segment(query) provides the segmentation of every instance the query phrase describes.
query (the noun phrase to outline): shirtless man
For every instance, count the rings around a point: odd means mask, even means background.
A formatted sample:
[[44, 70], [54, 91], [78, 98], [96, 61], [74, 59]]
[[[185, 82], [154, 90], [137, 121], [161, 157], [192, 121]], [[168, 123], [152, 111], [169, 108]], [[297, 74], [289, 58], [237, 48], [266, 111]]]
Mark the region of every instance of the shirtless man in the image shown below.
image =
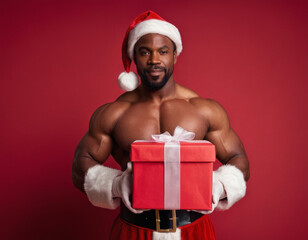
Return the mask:
[[[126, 234], [130, 234], [130, 239], [159, 239], [162, 235], [155, 232], [155, 214], [153, 210], [144, 212], [132, 208], [130, 199], [132, 170], [130, 164], [130, 145], [136, 140], [151, 140], [152, 134], [159, 134], [166, 131], [173, 133], [176, 126], [180, 126], [186, 130], [195, 133], [195, 140], [208, 140], [216, 146], [217, 158], [224, 165], [214, 172], [213, 183], [213, 210], [206, 212], [184, 211], [177, 211], [177, 224], [178, 230], [174, 233], [166, 233], [170, 236], [174, 235], [172, 239], [215, 239], [214, 230], [207, 214], [211, 212], [216, 208], [227, 209], [245, 195], [246, 186], [245, 182], [249, 177], [249, 164], [244, 148], [239, 138], [230, 126], [226, 111], [215, 101], [201, 98], [198, 94], [174, 81], [173, 70], [182, 46], [179, 38], [159, 30], [152, 30], [149, 34], [146, 29], [132, 44], [133, 58], [142, 83], [134, 90], [123, 94], [114, 102], [106, 104], [97, 109], [90, 120], [89, 130], [85, 135], [77, 147], [73, 164], [73, 182], [76, 187], [87, 194], [90, 201], [96, 206], [113, 209], [119, 206], [122, 198], [120, 217], [115, 221], [111, 235], [111, 239], [128, 239]], [[127, 60], [126, 51], [129, 51], [129, 35], [132, 29], [144, 22], [151, 20], [163, 21], [162, 29], [166, 23], [170, 25], [153, 12], [149, 11], [139, 16], [136, 24], [129, 29], [123, 45], [124, 51], [123, 59], [125, 68], [127, 69]], [[102, 166], [110, 154], [121, 167], [121, 171]], [[170, 217], [168, 211], [161, 212], [161, 218]]]

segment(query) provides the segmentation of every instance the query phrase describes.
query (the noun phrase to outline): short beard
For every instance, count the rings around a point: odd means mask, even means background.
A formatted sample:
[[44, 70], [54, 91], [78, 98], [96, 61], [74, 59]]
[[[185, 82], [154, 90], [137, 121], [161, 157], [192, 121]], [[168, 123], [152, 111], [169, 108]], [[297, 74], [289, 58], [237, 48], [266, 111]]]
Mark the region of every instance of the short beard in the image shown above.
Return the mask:
[[146, 77], [146, 73], [149, 69], [149, 68], [145, 69], [142, 71], [140, 71], [137, 67], [138, 76], [139, 74], [142, 83], [149, 89], [153, 91], [156, 91], [162, 89], [166, 84], [172, 75], [173, 73], [173, 68], [168, 70], [165, 68], [154, 66], [150, 68], [163, 70], [164, 74], [164, 76], [161, 82], [153, 82], [149, 81], [147, 75]]

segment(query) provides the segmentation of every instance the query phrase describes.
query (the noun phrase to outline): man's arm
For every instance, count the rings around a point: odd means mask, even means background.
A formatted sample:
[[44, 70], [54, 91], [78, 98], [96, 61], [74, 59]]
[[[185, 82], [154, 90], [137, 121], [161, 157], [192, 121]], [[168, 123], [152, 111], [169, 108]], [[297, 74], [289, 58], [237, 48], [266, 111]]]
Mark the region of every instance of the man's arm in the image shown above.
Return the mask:
[[107, 160], [112, 148], [112, 140], [108, 132], [108, 126], [104, 125], [104, 121], [106, 125], [107, 123], [103, 118], [105, 108], [109, 105], [103, 105], [92, 115], [89, 126], [89, 129], [78, 145], [75, 152], [72, 169], [72, 176], [75, 187], [84, 192], [84, 184], [85, 176], [87, 172], [90, 168], [103, 163]]
[[208, 99], [209, 103], [210, 109], [207, 117], [209, 126], [209, 130], [205, 137], [205, 138], [211, 142], [215, 145], [218, 160], [224, 164], [229, 164], [235, 166], [243, 172], [245, 180], [248, 181], [250, 175], [249, 168], [249, 164], [247, 156], [245, 150], [241, 141], [237, 135], [231, 127], [229, 121], [227, 114], [220, 104], [214, 101]]
[[208, 131], [205, 136], [205, 138], [214, 144], [216, 148], [216, 157], [224, 164], [213, 173], [213, 190], [212, 188], [213, 201], [212, 210], [207, 212], [208, 214], [216, 208], [222, 210], [228, 209], [236, 202], [245, 196], [246, 192], [246, 182], [249, 178], [250, 174], [249, 169], [249, 163], [243, 146], [239, 138], [233, 130], [230, 125], [228, 117], [224, 109], [216, 102], [212, 100], [203, 100], [196, 102], [202, 116], [203, 115], [206, 122]]
[[[72, 168], [72, 172], [73, 182], [76, 187], [82, 191], [85, 192], [89, 200], [94, 206], [111, 209], [117, 208], [120, 204], [120, 198], [117, 197], [122, 197], [124, 196], [115, 195], [113, 189], [116, 185], [117, 189], [122, 189], [123, 181], [117, 179], [123, 175], [123, 172], [119, 170], [106, 167], [102, 165], [107, 159], [112, 149], [113, 142], [111, 137], [112, 127], [114, 125], [115, 119], [108, 109], [111, 104], [107, 104], [97, 109], [91, 118], [88, 131], [79, 144], [76, 150]], [[114, 184], [116, 178], [118, 184]], [[127, 173], [123, 177], [127, 177]]]
[[120, 204], [120, 198], [127, 208], [134, 213], [140, 213], [143, 211], [132, 209], [129, 197], [131, 193], [131, 186], [132, 168], [130, 164], [124, 172], [116, 169], [106, 167], [102, 165], [107, 159], [112, 150], [113, 142], [111, 135], [112, 130], [118, 118], [124, 110], [118, 105], [106, 104], [97, 110], [93, 115], [90, 121], [89, 130], [83, 138], [76, 149], [72, 170], [73, 181], [75, 186], [82, 191], [86, 193], [90, 202], [95, 206], [104, 208], [113, 209], [117, 208]]

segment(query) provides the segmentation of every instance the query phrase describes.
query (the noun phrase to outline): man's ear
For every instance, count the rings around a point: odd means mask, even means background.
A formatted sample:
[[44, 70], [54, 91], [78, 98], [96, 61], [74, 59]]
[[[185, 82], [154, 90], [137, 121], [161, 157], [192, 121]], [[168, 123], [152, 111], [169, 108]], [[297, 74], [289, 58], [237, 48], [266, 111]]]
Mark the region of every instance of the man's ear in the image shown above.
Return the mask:
[[174, 51], [173, 56], [174, 60], [174, 64], [176, 64], [177, 60], [177, 53], [178, 52]]

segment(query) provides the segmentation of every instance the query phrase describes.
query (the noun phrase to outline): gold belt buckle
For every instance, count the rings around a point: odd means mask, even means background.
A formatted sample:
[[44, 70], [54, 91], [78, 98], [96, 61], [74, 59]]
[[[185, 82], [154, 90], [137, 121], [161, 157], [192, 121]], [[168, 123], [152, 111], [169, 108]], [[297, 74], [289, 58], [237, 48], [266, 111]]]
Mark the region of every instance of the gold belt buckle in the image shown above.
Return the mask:
[[155, 210], [156, 218], [156, 231], [159, 232], [176, 232], [176, 226], [177, 228], [176, 221], [176, 210], [172, 210], [172, 218], [169, 218], [169, 220], [172, 220], [172, 230], [171, 228], [167, 229], [161, 229], [160, 226], [160, 219], [159, 210]]

